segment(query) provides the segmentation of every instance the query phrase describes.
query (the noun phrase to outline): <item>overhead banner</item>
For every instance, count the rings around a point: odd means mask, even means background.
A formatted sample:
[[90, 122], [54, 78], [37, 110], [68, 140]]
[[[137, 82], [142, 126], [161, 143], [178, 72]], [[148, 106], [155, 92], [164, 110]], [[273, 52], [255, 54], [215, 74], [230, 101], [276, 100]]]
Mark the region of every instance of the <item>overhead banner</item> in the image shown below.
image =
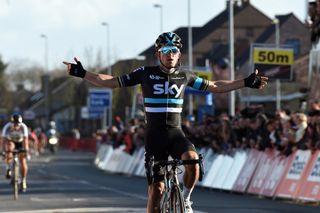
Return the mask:
[[258, 47], [254, 47], [252, 55], [253, 67], [254, 70], [258, 70], [264, 75], [272, 79], [288, 80], [292, 80], [292, 67], [294, 63], [294, 50], [289, 48], [276, 48]]

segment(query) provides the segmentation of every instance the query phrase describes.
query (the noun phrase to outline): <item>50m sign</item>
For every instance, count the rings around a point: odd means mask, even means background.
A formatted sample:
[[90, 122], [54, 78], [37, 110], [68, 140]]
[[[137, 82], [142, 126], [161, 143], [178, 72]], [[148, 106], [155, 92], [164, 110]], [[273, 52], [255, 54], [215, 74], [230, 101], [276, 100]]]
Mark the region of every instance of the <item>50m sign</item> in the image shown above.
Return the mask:
[[263, 64], [282, 65], [292, 65], [294, 61], [294, 54], [293, 49], [276, 49], [258, 48], [254, 48], [253, 58], [253, 62], [259, 64]]
[[267, 76], [270, 80], [275, 79], [288, 80], [292, 80], [292, 69], [294, 62], [294, 50], [291, 48], [270, 48], [258, 47], [254, 47], [252, 56], [253, 66], [254, 70], [258, 69], [263, 75]]

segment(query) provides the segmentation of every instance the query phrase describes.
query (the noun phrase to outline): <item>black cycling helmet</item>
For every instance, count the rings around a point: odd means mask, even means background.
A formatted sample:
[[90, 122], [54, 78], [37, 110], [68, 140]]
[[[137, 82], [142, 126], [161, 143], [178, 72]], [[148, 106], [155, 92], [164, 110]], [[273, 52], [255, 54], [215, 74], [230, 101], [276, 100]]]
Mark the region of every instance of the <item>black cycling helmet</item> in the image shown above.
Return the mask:
[[22, 123], [22, 119], [23, 120], [21, 115], [18, 113], [13, 113], [11, 116], [10, 120], [12, 121], [10, 122], [17, 123]]
[[164, 46], [175, 46], [179, 48], [182, 48], [181, 38], [175, 33], [171, 32], [167, 32], [160, 34], [155, 43], [155, 49], [157, 50]]

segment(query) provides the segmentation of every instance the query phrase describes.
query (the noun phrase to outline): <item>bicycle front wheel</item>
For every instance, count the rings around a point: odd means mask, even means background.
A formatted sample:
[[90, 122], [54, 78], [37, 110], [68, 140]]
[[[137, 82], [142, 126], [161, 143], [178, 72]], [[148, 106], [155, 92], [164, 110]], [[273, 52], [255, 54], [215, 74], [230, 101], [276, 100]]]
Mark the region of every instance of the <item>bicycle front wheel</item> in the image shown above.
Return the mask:
[[180, 189], [178, 186], [176, 186], [172, 188], [170, 199], [170, 206], [172, 211], [170, 212], [177, 213], [185, 213], [185, 206], [184, 201], [181, 190]]
[[168, 192], [166, 191], [165, 191], [161, 198], [160, 205], [160, 213], [169, 213], [173, 211], [170, 211], [170, 197]]
[[13, 184], [14, 200], [17, 200], [18, 199], [19, 183], [19, 167], [17, 163], [15, 162], [14, 161], [13, 170], [14, 170], [13, 173], [13, 179], [12, 177]]

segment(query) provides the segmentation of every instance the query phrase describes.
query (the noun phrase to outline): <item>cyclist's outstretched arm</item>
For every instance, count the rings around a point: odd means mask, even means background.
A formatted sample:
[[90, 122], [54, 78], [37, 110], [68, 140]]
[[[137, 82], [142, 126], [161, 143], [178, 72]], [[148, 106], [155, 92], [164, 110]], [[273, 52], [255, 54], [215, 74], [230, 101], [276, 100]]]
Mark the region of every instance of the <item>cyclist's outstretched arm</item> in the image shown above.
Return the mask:
[[209, 81], [209, 84], [207, 90], [211, 92], [218, 93], [228, 92], [234, 90], [239, 89], [245, 87], [255, 88], [258, 89], [262, 89], [267, 85], [268, 77], [264, 76], [258, 75], [258, 70], [256, 70], [256, 71], [244, 79], [234, 80], [227, 80]]
[[76, 63], [72, 63], [64, 61], [63, 62], [67, 67], [69, 74], [73, 76], [83, 78], [88, 81], [92, 83], [97, 86], [105, 87], [110, 88], [114, 88], [119, 87], [119, 84], [117, 79], [110, 75], [93, 73], [85, 70], [82, 65], [80, 61], [76, 58], [74, 58], [74, 59]]

